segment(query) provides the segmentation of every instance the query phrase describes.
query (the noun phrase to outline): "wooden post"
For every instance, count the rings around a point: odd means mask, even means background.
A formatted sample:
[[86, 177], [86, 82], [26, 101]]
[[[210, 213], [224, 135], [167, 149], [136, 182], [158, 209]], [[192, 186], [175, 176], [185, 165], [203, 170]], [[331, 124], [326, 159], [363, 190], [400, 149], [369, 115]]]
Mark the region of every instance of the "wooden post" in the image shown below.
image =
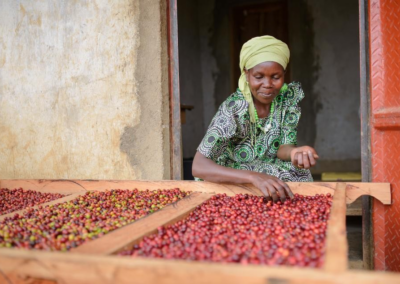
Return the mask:
[[177, 0], [168, 0], [167, 18], [168, 20], [168, 38], [169, 60], [169, 81], [170, 103], [170, 137], [171, 143], [170, 147], [171, 151], [171, 179], [176, 180], [182, 179], [182, 147], [180, 105], [179, 67], [178, 37]]
[[346, 183], [337, 183], [337, 184], [333, 198], [333, 202], [328, 223], [326, 238], [326, 244], [325, 259], [324, 270], [329, 272], [338, 273], [346, 271], [348, 267], [348, 247], [346, 235], [346, 204], [345, 200], [346, 194]]

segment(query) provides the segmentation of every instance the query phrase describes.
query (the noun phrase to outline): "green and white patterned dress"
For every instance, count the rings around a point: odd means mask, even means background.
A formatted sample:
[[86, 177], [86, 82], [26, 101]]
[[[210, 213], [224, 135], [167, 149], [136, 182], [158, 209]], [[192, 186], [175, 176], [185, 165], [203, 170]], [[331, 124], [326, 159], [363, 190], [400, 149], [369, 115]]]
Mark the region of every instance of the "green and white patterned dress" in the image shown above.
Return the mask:
[[301, 110], [298, 104], [304, 97], [304, 93], [299, 83], [294, 82], [287, 85], [286, 91], [279, 94], [274, 100], [275, 107], [272, 113], [268, 117], [259, 119], [261, 129], [258, 126], [252, 140], [251, 129], [254, 131], [254, 124], [250, 123], [248, 104], [243, 95], [239, 89], [231, 95], [221, 104], [208, 129], [206, 134], [197, 150], [206, 157], [223, 166], [237, 169], [254, 171], [274, 176], [284, 181], [293, 181], [308, 182], [313, 181], [310, 171], [305, 169], [300, 169], [292, 165], [291, 161], [283, 161], [277, 158], [277, 152], [280, 146], [284, 144], [297, 144], [297, 127], [301, 114]]

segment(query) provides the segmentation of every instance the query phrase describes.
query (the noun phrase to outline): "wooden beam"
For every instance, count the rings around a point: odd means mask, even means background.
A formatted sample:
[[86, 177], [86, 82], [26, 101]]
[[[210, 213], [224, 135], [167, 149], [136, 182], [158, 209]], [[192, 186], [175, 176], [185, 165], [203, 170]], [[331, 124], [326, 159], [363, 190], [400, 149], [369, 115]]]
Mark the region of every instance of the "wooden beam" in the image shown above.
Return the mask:
[[140, 219], [130, 224], [111, 232], [100, 238], [86, 243], [70, 251], [72, 253], [97, 254], [109, 254], [116, 253], [142, 240], [146, 236], [157, 232], [157, 228], [161, 226], [170, 224], [184, 218], [199, 205], [210, 198], [213, 194], [202, 193], [196, 192], [175, 203], [171, 204], [156, 212]]
[[56, 199], [52, 201], [41, 204], [36, 205], [31, 207], [27, 207], [23, 209], [12, 212], [7, 214], [1, 215], [0, 216], [0, 222], [4, 220], [5, 218], [14, 216], [16, 214], [22, 215], [24, 212], [25, 211], [29, 208], [37, 209], [40, 206], [52, 205], [62, 203], [67, 202], [74, 199], [79, 196], [85, 194], [85, 192], [83, 191], [81, 192], [75, 193], [64, 197], [62, 198]]
[[[225, 193], [230, 196], [240, 193], [246, 193], [258, 195], [262, 195], [261, 191], [250, 184], [223, 184], [207, 182], [183, 181], [153, 181], [137, 180], [133, 181], [113, 180], [1, 180], [1, 186], [9, 188], [21, 187], [25, 189], [29, 189], [49, 192], [56, 191], [61, 193], [66, 192], [87, 190], [102, 191], [109, 189], [132, 189], [136, 188], [140, 190], [150, 189], [149, 190], [177, 188], [186, 191], [197, 191], [211, 193]], [[346, 201], [349, 205], [361, 196], [366, 195], [372, 196], [379, 200], [384, 204], [391, 204], [390, 183], [365, 183], [349, 182], [346, 193]], [[337, 182], [315, 182], [311, 183], [297, 182], [287, 182], [294, 193], [298, 193], [304, 195], [309, 195], [333, 193]]]
[[400, 283], [400, 275], [388, 272], [348, 271], [341, 273], [331, 273], [321, 269], [286, 267], [271, 267], [259, 265], [220, 264], [222, 263], [194, 262], [175, 260], [151, 259], [112, 256], [102, 256], [73, 254], [58, 252], [30, 251], [7, 249], [0, 249], [0, 274], [10, 279], [15, 276], [20, 278], [29, 277], [48, 280], [53, 280], [65, 284], [86, 284], [90, 283], [103, 284], [116, 283], [120, 284], [141, 283], [167, 284], [178, 283], [214, 283], [245, 284], [310, 283], [337, 283], [350, 284], [354, 283], [375, 284]]
[[[370, 88], [371, 84], [370, 79], [370, 51], [369, 28], [369, 0], [359, 0], [359, 32], [360, 54], [360, 108], [361, 130], [361, 162], [362, 182], [370, 182], [372, 179], [372, 168], [370, 118], [371, 105], [370, 101], [371, 97]], [[372, 218], [372, 199], [369, 195], [362, 198], [362, 219], [363, 265], [364, 269], [373, 269], [373, 260], [374, 256], [373, 245]]]
[[[85, 191], [84, 185], [85, 181], [65, 180], [27, 180], [23, 179], [9, 180], [4, 179], [0, 181], [0, 188], [7, 188], [9, 189], [22, 188], [26, 190], [32, 190], [44, 193], [55, 193], [68, 194]], [[83, 182], [83, 184], [80, 183]]]
[[168, 0], [167, 9], [167, 14], [168, 44], [169, 66], [169, 92], [170, 98], [169, 102], [170, 114], [170, 145], [171, 179], [176, 180], [181, 180], [183, 175], [182, 168], [182, 147], [181, 120], [180, 97], [179, 68], [179, 59], [178, 36], [178, 16], [177, 12], [178, 8], [177, 0]]
[[346, 194], [346, 183], [338, 183], [333, 197], [333, 202], [328, 222], [326, 238], [325, 261], [324, 266], [324, 270], [334, 273], [338, 273], [346, 271], [348, 267], [348, 247], [346, 235], [346, 204], [345, 200]]

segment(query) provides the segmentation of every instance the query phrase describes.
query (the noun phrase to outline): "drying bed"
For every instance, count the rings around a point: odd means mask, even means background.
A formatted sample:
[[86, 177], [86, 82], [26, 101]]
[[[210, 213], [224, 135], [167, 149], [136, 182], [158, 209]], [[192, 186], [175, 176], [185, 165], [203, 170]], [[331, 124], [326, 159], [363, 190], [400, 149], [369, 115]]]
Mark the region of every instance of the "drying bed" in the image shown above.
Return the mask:
[[[390, 188], [388, 184], [361, 183], [288, 183], [292, 190], [297, 196], [297, 202], [302, 212], [291, 211], [297, 209], [288, 202], [274, 205], [264, 200], [260, 191], [250, 185], [215, 184], [203, 182], [169, 181], [134, 181], [22, 180], [0, 180], [0, 187], [22, 187], [44, 192], [71, 194], [61, 199], [67, 202], [87, 194], [100, 194], [111, 188], [139, 189], [139, 191], [156, 190], [160, 188], [178, 188], [183, 192], [192, 192], [181, 199], [158, 210], [110, 232], [99, 238], [85, 242], [66, 252], [49, 252], [41, 250], [24, 250], [12, 248], [0, 248], [0, 282], [13, 283], [83, 283], [131, 283], [136, 279], [143, 283], [170, 283], [174, 282], [209, 283], [306, 283], [352, 283], [356, 282], [375, 283], [388, 283], [400, 280], [398, 274], [348, 271], [347, 266], [347, 244], [345, 228], [346, 203], [351, 203], [362, 195], [371, 195], [385, 204], [390, 204]], [[194, 229], [203, 225], [207, 230], [194, 230], [191, 237], [199, 242], [210, 236], [204, 235], [206, 231], [217, 231], [215, 226], [225, 224], [233, 239], [243, 237], [242, 251], [237, 251], [238, 263], [234, 252], [228, 251], [227, 239], [223, 238], [222, 246], [227, 252], [227, 257], [215, 260], [206, 257], [197, 262], [186, 259], [165, 259], [171, 258], [167, 250], [162, 258], [121, 256], [120, 254], [135, 254], [144, 242], [154, 246], [154, 234], [171, 237], [168, 247], [175, 243], [175, 234], [166, 232], [171, 228], [178, 230], [192, 217]], [[270, 247], [277, 243], [275, 239], [280, 238], [281, 247], [275, 249], [270, 265], [259, 265], [256, 260], [262, 261], [252, 254], [251, 245], [257, 245], [266, 236], [246, 241], [246, 236], [237, 231], [242, 226], [256, 237], [259, 231], [270, 229]], [[262, 221], [256, 214], [271, 214], [270, 218], [283, 215], [284, 219], [282, 224]], [[290, 247], [293, 242], [292, 237], [300, 240], [299, 247], [308, 247], [299, 256], [297, 247]], [[328, 220], [318, 220], [319, 225], [306, 224], [321, 215], [328, 217]], [[318, 209], [313, 206], [307, 207], [313, 199], [319, 202]], [[316, 239], [320, 239], [320, 250], [315, 250]], [[224, 210], [216, 210], [216, 201]], [[320, 269], [298, 266], [318, 266]], [[218, 256], [226, 255], [220, 250]], [[310, 238], [310, 231], [316, 236]], [[254, 209], [254, 217], [249, 213]], [[203, 245], [197, 248], [207, 248]], [[179, 233], [176, 239], [180, 239]]]
[[187, 218], [169, 226], [159, 228], [157, 233], [146, 237], [132, 248], [122, 251], [119, 255], [127, 255], [159, 258], [249, 264], [285, 265], [305, 267], [321, 267], [323, 263], [323, 255], [325, 243], [325, 233], [332, 200], [331, 193], [326, 195], [304, 196], [296, 194], [295, 199], [274, 203], [263, 197], [245, 194], [239, 194], [231, 197], [224, 194], [216, 194], [195, 209]]
[[[111, 231], [128, 224], [140, 218], [156, 211], [171, 203], [175, 202], [185, 197], [188, 193], [178, 189], [149, 191], [129, 190], [121, 190], [117, 189], [103, 192], [93, 191], [88, 191], [72, 200], [62, 203], [43, 206], [39, 205], [37, 209], [29, 208], [20, 215], [17, 213], [0, 221], [0, 247], [31, 249], [54, 250], [66, 251], [76, 247], [87, 241], [95, 239], [104, 235]], [[49, 194], [39, 193], [45, 196]]]

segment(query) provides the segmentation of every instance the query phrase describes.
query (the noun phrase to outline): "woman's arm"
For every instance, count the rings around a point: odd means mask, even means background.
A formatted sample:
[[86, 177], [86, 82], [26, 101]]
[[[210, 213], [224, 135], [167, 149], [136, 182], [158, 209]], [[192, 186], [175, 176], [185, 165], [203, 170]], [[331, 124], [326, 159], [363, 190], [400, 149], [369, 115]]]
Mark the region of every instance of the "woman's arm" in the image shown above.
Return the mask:
[[296, 167], [308, 169], [316, 164], [316, 161], [319, 157], [315, 149], [309, 146], [296, 147], [295, 145], [281, 145], [277, 153], [277, 157], [282, 160], [287, 161], [291, 161], [293, 165], [298, 166]]
[[275, 177], [261, 173], [243, 170], [234, 169], [218, 165], [213, 161], [197, 151], [193, 162], [192, 172], [193, 176], [200, 178], [206, 181], [221, 183], [225, 182], [228, 183], [238, 183], [236, 184], [250, 183], [261, 190], [267, 197], [271, 196], [274, 201], [278, 201], [278, 193], [281, 200], [285, 202], [287, 194], [291, 198], [295, 197], [287, 184]]

